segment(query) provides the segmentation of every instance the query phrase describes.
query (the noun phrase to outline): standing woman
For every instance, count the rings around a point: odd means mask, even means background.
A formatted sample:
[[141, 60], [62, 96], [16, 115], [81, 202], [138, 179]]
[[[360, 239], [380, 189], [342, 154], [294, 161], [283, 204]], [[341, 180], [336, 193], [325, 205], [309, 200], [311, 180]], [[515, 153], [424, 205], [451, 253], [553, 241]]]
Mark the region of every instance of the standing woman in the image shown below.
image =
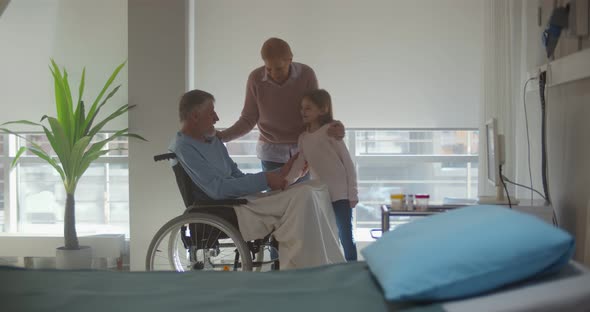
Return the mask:
[[[247, 134], [257, 125], [260, 132], [256, 150], [264, 171], [274, 170], [283, 166], [293, 156], [297, 153], [297, 139], [304, 130], [303, 120], [293, 117], [299, 115], [301, 99], [307, 91], [318, 89], [318, 81], [312, 68], [302, 63], [292, 62], [293, 55], [289, 44], [280, 38], [271, 38], [265, 41], [261, 49], [261, 55], [264, 65], [252, 71], [247, 79], [245, 101], [241, 116], [232, 126], [222, 131], [217, 131], [217, 137], [226, 143]], [[336, 120], [330, 126], [328, 134], [333, 137], [341, 140], [344, 136], [344, 126]]]

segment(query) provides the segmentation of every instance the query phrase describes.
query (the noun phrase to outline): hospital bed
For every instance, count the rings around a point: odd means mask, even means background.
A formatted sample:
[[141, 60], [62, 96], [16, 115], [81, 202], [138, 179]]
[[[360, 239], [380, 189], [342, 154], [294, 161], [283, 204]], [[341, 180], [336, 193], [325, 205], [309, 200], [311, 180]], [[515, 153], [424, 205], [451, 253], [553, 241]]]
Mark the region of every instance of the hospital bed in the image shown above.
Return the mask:
[[484, 295], [445, 302], [425, 302], [393, 303], [385, 301], [382, 291], [364, 262], [329, 265], [308, 269], [259, 273], [251, 272], [128, 272], [32, 270], [4, 267], [0, 267], [0, 299], [2, 311], [197, 311], [340, 311], [409, 311], [413, 312], [446, 311], [590, 311], [590, 275], [584, 267], [572, 262], [555, 274], [518, 283]]
[[[127, 311], [131, 312], [168, 311], [172, 312], [189, 311], [302, 311], [365, 311], [369, 312], [392, 311], [424, 312], [439, 311], [590, 311], [590, 271], [570, 259], [573, 243], [565, 232], [553, 229], [543, 221], [504, 208], [480, 206], [464, 208], [416, 221], [388, 233], [362, 251], [368, 262], [334, 264], [306, 269], [264, 272], [221, 272], [197, 270], [186, 272], [130, 272], [31, 270], [0, 266], [0, 311]], [[556, 255], [557, 261], [551, 261], [536, 274], [512, 281], [471, 296], [451, 296], [452, 300], [436, 301], [388, 301], [390, 294], [380, 286], [391, 287], [386, 277], [392, 273], [399, 275], [408, 272], [411, 264], [420, 275], [445, 277], [451, 268], [462, 273], [482, 266], [466, 260], [472, 257], [462, 257], [434, 271], [418, 265], [420, 257], [407, 257], [412, 254], [426, 256], [431, 264], [441, 263], [459, 250], [464, 256], [479, 254], [486, 250], [476, 248], [485, 244], [489, 255], [503, 252], [509, 255], [520, 254], [522, 263], [513, 273], [525, 270], [540, 259], [522, 246], [517, 248], [491, 243], [490, 238], [501, 239], [505, 242], [516, 240], [532, 243], [546, 239], [553, 245], [555, 235], [567, 238], [561, 242], [565, 248], [558, 250], [549, 244], [540, 251], [554, 250], [540, 255], [544, 260]], [[478, 279], [478, 287], [489, 285], [495, 279]], [[504, 265], [494, 272], [495, 276], [515, 267]], [[409, 279], [410, 284], [423, 284], [423, 277]], [[490, 261], [489, 265], [498, 267], [498, 258]], [[475, 289], [474, 283], [463, 283], [465, 287]], [[440, 294], [442, 288], [439, 283], [434, 289]], [[449, 249], [435, 250], [443, 244]], [[479, 235], [478, 239], [472, 240], [472, 235]], [[459, 243], [461, 237], [467, 238]], [[548, 233], [552, 235], [537, 236]]]

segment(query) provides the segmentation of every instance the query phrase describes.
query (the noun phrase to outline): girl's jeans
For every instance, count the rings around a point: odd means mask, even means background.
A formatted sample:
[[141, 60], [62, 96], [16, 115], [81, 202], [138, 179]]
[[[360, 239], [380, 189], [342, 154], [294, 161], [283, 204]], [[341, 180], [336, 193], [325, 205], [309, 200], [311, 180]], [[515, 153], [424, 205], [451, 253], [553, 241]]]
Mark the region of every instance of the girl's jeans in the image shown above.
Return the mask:
[[336, 219], [337, 226], [339, 231], [339, 237], [344, 250], [345, 259], [348, 261], [357, 261], [357, 250], [355, 242], [353, 237], [352, 222], [352, 209], [349, 200], [339, 200], [332, 203]]

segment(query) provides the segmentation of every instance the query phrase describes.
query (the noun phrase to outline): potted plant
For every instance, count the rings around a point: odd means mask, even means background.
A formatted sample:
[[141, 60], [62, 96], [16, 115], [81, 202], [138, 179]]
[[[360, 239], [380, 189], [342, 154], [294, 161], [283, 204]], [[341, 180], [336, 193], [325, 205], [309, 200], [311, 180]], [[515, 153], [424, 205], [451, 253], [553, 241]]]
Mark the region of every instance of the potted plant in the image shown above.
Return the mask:
[[[64, 246], [59, 248], [56, 253], [56, 267], [64, 269], [90, 268], [91, 262], [91, 251], [89, 247], [79, 245], [76, 229], [75, 212], [75, 196], [76, 188], [81, 178], [92, 162], [111, 151], [121, 149], [104, 149], [105, 145], [110, 141], [122, 137], [132, 137], [146, 141], [143, 137], [136, 134], [129, 133], [128, 128], [117, 131], [105, 139], [94, 141], [92, 140], [108, 122], [124, 114], [135, 105], [124, 104], [102, 120], [97, 121], [96, 117], [107, 102], [119, 89], [120, 85], [116, 86], [107, 94], [105, 94], [126, 62], [121, 63], [111, 75], [87, 112], [82, 98], [84, 94], [85, 82], [85, 69], [83, 70], [78, 90], [78, 99], [74, 103], [68, 80], [68, 74], [65, 68], [61, 72], [56, 62], [52, 59], [50, 69], [53, 77], [57, 118], [43, 115], [39, 123], [23, 120], [6, 122], [1, 125], [20, 124], [40, 127], [45, 134], [56, 156], [51, 156], [50, 152], [45, 150], [39, 145], [23, 136], [7, 128], [0, 128], [0, 131], [18, 136], [28, 141], [29, 145], [18, 150], [11, 166], [15, 166], [20, 156], [27, 150], [42, 159], [53, 167], [61, 177], [65, 189], [66, 197], [64, 219]], [[79, 256], [81, 262], [75, 259]]]

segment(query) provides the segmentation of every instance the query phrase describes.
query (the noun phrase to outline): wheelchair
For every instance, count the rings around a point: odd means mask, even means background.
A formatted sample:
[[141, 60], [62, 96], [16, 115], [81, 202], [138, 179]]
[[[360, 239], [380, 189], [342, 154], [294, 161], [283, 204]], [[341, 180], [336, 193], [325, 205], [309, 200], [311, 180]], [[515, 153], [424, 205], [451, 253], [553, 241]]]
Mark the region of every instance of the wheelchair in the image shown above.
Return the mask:
[[[197, 187], [178, 161], [173, 167], [177, 183], [186, 208], [183, 214], [170, 220], [159, 229], [150, 243], [146, 259], [146, 271], [162, 271], [171, 270], [180, 272], [189, 271], [255, 271], [278, 270], [280, 266], [278, 259], [278, 244], [269, 233], [265, 238], [245, 242], [240, 232], [234, 207], [247, 203], [247, 199], [213, 200]], [[154, 161], [168, 160], [177, 158], [173, 152], [154, 156]]]

